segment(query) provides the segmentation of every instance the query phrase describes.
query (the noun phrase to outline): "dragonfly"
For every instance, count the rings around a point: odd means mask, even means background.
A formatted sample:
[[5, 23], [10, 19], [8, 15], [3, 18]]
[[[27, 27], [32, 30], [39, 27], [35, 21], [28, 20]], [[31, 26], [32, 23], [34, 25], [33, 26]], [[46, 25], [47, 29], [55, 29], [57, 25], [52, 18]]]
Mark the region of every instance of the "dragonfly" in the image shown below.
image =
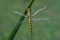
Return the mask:
[[[39, 9], [33, 14], [31, 16], [31, 9], [29, 8], [27, 8], [27, 15], [23, 15], [23, 14], [17, 11], [10, 11], [17, 14], [21, 16], [27, 17], [28, 18], [28, 22], [30, 29], [30, 37], [32, 40], [32, 21], [31, 17], [36, 16], [38, 13], [39, 12], [47, 8], [47, 6], [42, 7], [44, 8]], [[41, 19], [36, 19], [36, 20], [40, 20]], [[44, 19], [42, 18], [41, 18], [42, 20]], [[35, 19], [33, 20], [35, 21]]]

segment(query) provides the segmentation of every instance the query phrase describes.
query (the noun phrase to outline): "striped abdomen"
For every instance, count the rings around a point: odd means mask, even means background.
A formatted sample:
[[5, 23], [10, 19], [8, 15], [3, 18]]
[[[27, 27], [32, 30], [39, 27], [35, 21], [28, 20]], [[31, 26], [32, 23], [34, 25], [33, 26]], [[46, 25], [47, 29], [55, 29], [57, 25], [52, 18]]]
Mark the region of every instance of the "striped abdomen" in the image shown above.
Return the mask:
[[32, 28], [31, 17], [31, 12], [29, 7], [27, 12], [28, 20], [28, 21], [30, 29], [30, 36], [32, 40]]

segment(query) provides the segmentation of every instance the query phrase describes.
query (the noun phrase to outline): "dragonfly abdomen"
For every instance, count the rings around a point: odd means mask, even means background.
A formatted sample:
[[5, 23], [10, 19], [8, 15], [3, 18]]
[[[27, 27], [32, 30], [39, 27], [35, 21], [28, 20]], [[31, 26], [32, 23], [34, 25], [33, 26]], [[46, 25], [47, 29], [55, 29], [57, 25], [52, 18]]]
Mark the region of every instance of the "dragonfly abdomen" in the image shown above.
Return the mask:
[[31, 16], [30, 8], [29, 7], [27, 12], [28, 20], [28, 21], [30, 29], [30, 36], [32, 40], [32, 27]]

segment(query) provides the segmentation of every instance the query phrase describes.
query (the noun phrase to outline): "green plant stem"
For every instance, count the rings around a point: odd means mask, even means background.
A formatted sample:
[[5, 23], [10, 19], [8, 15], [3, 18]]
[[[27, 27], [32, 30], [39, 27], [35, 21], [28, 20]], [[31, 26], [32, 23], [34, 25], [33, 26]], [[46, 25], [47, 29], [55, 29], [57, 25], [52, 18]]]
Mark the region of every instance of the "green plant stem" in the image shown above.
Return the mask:
[[[17, 32], [22, 24], [23, 21], [25, 17], [21, 16], [21, 19], [20, 17], [18, 24], [17, 22], [16, 26], [13, 27], [10, 31], [6, 39], [4, 40], [13, 40], [15, 36], [17, 33]], [[32, 0], [28, 6], [27, 8], [30, 8], [32, 5], [34, 1], [35, 0]], [[27, 11], [25, 9], [24, 15], [28, 14], [27, 13]]]

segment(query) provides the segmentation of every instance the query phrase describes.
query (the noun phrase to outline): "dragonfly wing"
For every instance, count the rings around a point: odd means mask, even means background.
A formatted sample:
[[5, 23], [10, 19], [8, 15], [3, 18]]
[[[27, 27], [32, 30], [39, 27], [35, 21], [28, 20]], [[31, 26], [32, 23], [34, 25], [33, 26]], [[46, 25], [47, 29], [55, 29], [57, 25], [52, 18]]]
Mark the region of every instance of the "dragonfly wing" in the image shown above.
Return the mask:
[[12, 11], [10, 12], [15, 13], [22, 16], [26, 17], [28, 16], [24, 15], [21, 13], [17, 11]]
[[32, 16], [38, 15], [37, 14], [37, 13], [47, 8], [46, 5], [44, 8], [40, 9], [37, 10]]
[[37, 19], [32, 19], [33, 23], [34, 21], [35, 23], [43, 20], [43, 21], [47, 21], [47, 22], [51, 20], [48, 18], [35, 18]]

